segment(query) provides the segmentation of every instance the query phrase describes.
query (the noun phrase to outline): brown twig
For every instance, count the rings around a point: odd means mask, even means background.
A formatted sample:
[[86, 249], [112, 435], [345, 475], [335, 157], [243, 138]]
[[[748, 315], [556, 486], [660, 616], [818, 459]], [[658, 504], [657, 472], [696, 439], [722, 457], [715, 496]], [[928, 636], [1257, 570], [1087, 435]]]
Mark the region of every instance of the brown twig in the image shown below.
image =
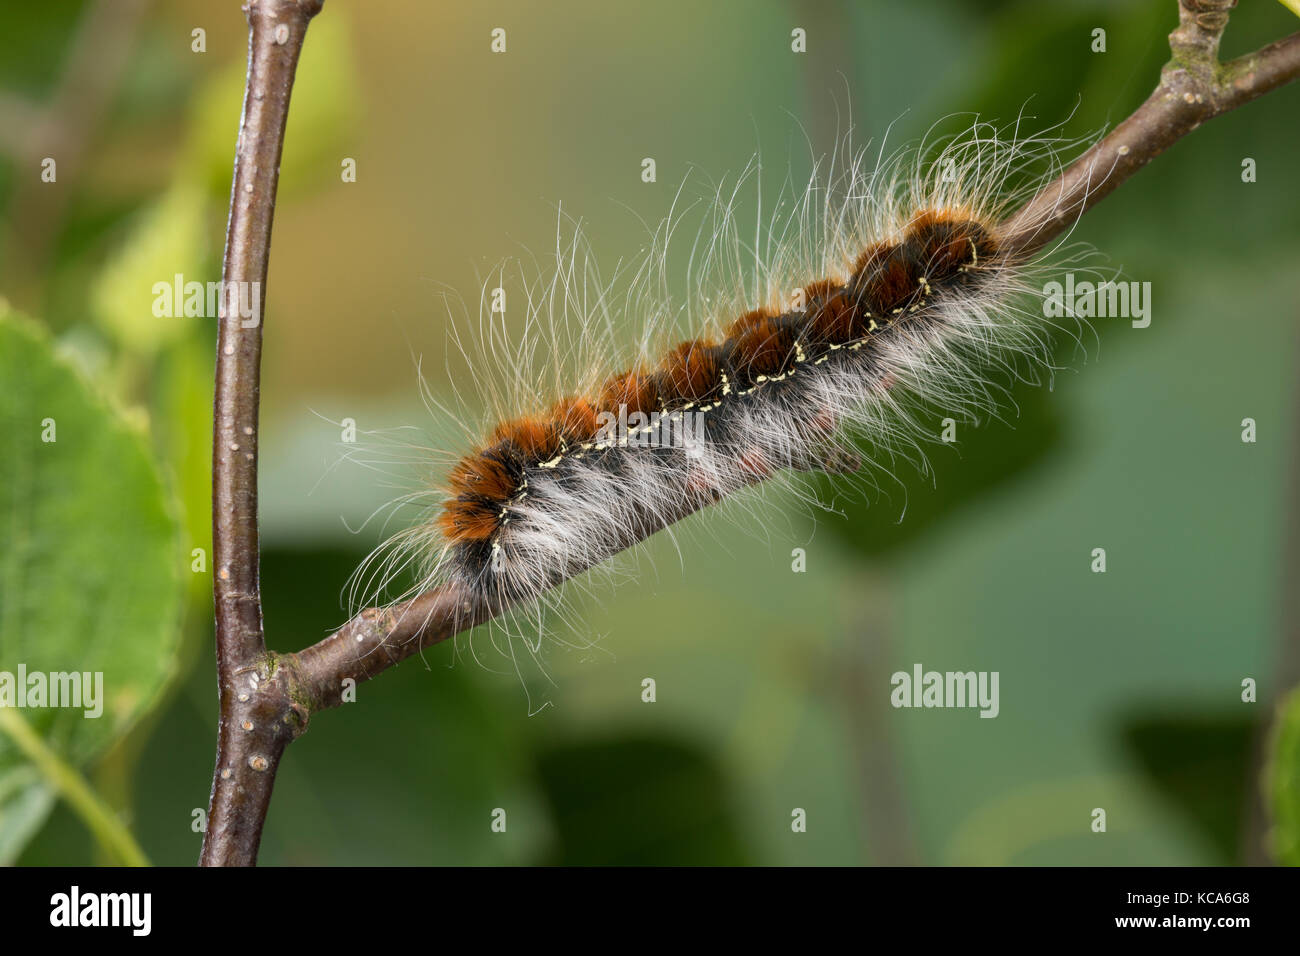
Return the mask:
[[[251, 0], [245, 8], [250, 28], [248, 73], [235, 164], [223, 267], [223, 300], [219, 326], [214, 409], [213, 476], [214, 591], [220, 710], [217, 757], [201, 860], [203, 865], [253, 865], [283, 746], [305, 728], [307, 716], [287, 698], [287, 681], [265, 649], [260, 593], [257, 494], [257, 457], [260, 359], [265, 286], [280, 159], [293, 80], [308, 23], [322, 7], [322, 0]], [[252, 316], [241, 315], [241, 290], [245, 303], [258, 303]]]
[[1238, 107], [1290, 81], [1300, 75], [1300, 32], [1245, 56], [1220, 65], [1215, 57], [1233, 0], [1181, 0], [1179, 27], [1170, 35], [1171, 61], [1163, 68], [1159, 85], [1142, 105], [1004, 223], [1002, 241], [1006, 248], [1028, 252], [1041, 247], [1068, 229], [1075, 221], [1168, 147], [1209, 120]]
[[[483, 606], [474, 595], [450, 583], [400, 604], [363, 611], [331, 636], [297, 654], [268, 654], [263, 645], [257, 574], [255, 450], [260, 329], [240, 329], [237, 316], [222, 320], [214, 449], [214, 530], [217, 542], [218, 653], [222, 703], [217, 770], [203, 864], [253, 863], [279, 757], [288, 741], [304, 730], [312, 713], [341, 704], [346, 680], [365, 681], [416, 653], [502, 613], [506, 608]], [[1300, 76], [1300, 33], [1223, 65], [1216, 61], [1218, 43], [1234, 0], [1180, 0], [1180, 25], [1169, 38], [1173, 56], [1149, 100], [1001, 225], [1001, 242], [1026, 254], [1046, 244], [1171, 144], [1206, 122]], [[294, 64], [307, 22], [321, 4], [281, 0], [251, 5], [250, 71], [245, 124], [238, 155], [226, 260], [226, 277], [264, 279], [278, 157]], [[684, 499], [676, 509], [628, 531], [623, 547], [629, 547], [711, 503], [708, 498]], [[288, 42], [274, 44], [270, 33], [282, 22], [290, 27]]]

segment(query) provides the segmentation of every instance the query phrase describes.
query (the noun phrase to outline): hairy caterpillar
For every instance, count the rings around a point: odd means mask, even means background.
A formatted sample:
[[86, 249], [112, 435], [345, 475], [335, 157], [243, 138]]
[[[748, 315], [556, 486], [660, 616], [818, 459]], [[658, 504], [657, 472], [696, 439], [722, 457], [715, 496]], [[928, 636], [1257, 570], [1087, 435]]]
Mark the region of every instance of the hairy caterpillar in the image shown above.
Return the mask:
[[[555, 269], [530, 287], [522, 341], [512, 344], [484, 297], [475, 340], [458, 344], [475, 366], [475, 384], [492, 393], [480, 379], [484, 360], [496, 364], [508, 380], [491, 395], [493, 419], [470, 436], [432, 492], [427, 515], [375, 553], [354, 579], [368, 594], [414, 564], [420, 592], [450, 581], [478, 607], [525, 608], [556, 594], [556, 587], [700, 508], [768, 480], [816, 470], [883, 470], [933, 432], [914, 418], [915, 401], [931, 402], [966, 420], [995, 412], [1006, 377], [1046, 363], [1048, 320], [1016, 303], [1040, 288], [1042, 272], [1063, 266], [1062, 246], [1027, 254], [1005, 246], [998, 223], [1060, 170], [1060, 152], [1074, 145], [1048, 135], [1027, 136], [977, 123], [957, 137], [872, 161], [845, 147], [780, 204], [759, 240], [744, 241], [733, 217], [734, 193], [721, 192], [690, 255], [691, 296], [680, 310], [669, 305], [665, 261], [675, 221], [671, 214], [619, 304], [572, 245], [557, 244]], [[621, 327], [643, 325], [637, 352], [616, 366]], [[874, 453], [861, 461], [853, 437], [867, 439]], [[539, 368], [550, 370], [551, 384], [539, 383]]]

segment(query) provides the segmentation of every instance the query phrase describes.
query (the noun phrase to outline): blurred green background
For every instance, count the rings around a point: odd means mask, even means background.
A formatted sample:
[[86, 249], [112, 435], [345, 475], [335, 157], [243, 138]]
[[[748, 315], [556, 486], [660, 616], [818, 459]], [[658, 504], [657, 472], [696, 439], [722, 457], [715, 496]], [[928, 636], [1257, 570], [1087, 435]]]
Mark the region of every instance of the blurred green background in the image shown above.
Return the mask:
[[[1265, 861], [1284, 840], [1260, 786], [1295, 772], [1268, 768], [1273, 714], [1297, 678], [1296, 334], [1300, 245], [1300, 87], [1280, 90], [1195, 132], [1085, 218], [1075, 234], [1154, 292], [1151, 327], [1103, 319], [1079, 343], [1062, 338], [1052, 388], [1017, 386], [1003, 421], [962, 428], [957, 446], [929, 448], [932, 476], [905, 464], [879, 496], [828, 479], [820, 492], [845, 514], [808, 515], [790, 499], [766, 494], [760, 527], [745, 507], [703, 515], [648, 545], [633, 578], [584, 598], [544, 649], [545, 669], [512, 666], [485, 632], [436, 649], [359, 688], [357, 702], [318, 716], [281, 766], [260, 860], [265, 864], [449, 863], [1194, 864]], [[338, 420], [372, 431], [418, 426], [416, 442], [443, 443], [452, 425], [421, 403], [416, 360], [441, 401], [465, 367], [447, 340], [446, 289], [475, 304], [483, 278], [499, 259], [553, 249], [558, 208], [578, 219], [602, 265], [635, 258], [682, 183], [734, 178], [760, 152], [764, 187], [799, 177], [850, 118], [858, 140], [903, 144], [953, 112], [1007, 122], [1022, 111], [1079, 136], [1122, 120], [1154, 87], [1176, 17], [1174, 0], [947, 2], [412, 3], [330, 0], [309, 30], [290, 116], [268, 284], [262, 400], [263, 591], [269, 646], [293, 651], [343, 622], [343, 584], [385, 529], [366, 517], [412, 484], [343, 459]], [[173, 276], [218, 279], [247, 39], [238, 2], [48, 2], [5, 7], [0, 45], [0, 296], [49, 332], [61, 370], [80, 377], [157, 466], [129, 482], [121, 459], [78, 465], [112, 501], [77, 517], [61, 502], [57, 470], [25, 485], [11, 462], [7, 503], [82, 541], [80, 564], [37, 566], [23, 536], [0, 541], [0, 669], [87, 667], [85, 647], [98, 640], [110, 688], [152, 664], [105, 740], [76, 740], [81, 729], [28, 717], [127, 822], [153, 863], [192, 864], [200, 851], [194, 813], [208, 803], [216, 714], [209, 568], [192, 572], [192, 549], [210, 549], [208, 500], [214, 322], [152, 317], [152, 283]], [[88, 863], [108, 859], [85, 826], [0, 736], [0, 863]], [[891, 709], [889, 675], [919, 662], [928, 669], [1000, 671], [1002, 713]], [[115, 617], [95, 613], [84, 580], [144, 561], [145, 545], [176, 552]], [[1300, 27], [1281, 4], [1252, 0], [1233, 13], [1223, 53], [1241, 54]], [[157, 536], [100, 526], [104, 509], [159, 511]], [[36, 429], [12, 395], [5, 446], [30, 445]], [[59, 637], [67, 615], [36, 619], [18, 611], [53, 602], [78, 611], [79, 631]], [[35, 363], [13, 347], [5, 391], [22, 393]], [[493, 27], [507, 29], [507, 53], [488, 52]], [[1107, 574], [1089, 572], [1094, 547], [1107, 549]], [[790, 52], [792, 28], [807, 30], [808, 53]], [[1090, 832], [1092, 808], [1107, 809], [1108, 832]], [[791, 573], [791, 549], [807, 550], [807, 573]], [[657, 159], [657, 183], [640, 181], [644, 156]], [[42, 158], [57, 158], [57, 182], [41, 182]], [[1242, 679], [1258, 681], [1258, 703], [1241, 702]], [[1245, 417], [1258, 422], [1258, 442], [1240, 441]], [[807, 833], [791, 832], [793, 809], [807, 811]], [[340, 181], [343, 159], [356, 159], [357, 182]], [[507, 832], [491, 832], [493, 809], [507, 810]], [[644, 677], [657, 681], [657, 702], [641, 702]], [[1257, 161], [1257, 182], [1241, 181], [1245, 157]], [[24, 322], [23, 350], [43, 339]]]

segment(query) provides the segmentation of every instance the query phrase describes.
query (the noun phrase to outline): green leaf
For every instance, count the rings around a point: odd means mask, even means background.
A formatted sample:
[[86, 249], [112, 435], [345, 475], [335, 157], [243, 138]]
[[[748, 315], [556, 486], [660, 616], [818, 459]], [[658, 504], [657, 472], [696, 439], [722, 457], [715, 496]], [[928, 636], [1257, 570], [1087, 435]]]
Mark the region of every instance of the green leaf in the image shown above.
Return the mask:
[[[144, 437], [107, 406], [56, 353], [41, 329], [0, 308], [0, 430], [6, 449], [0, 463], [0, 682], [8, 678], [16, 705], [16, 674], [89, 673], [90, 696], [77, 707], [28, 707], [19, 712], [50, 752], [72, 767], [82, 766], [121, 737], [155, 701], [175, 668], [180, 591], [176, 522]], [[38, 826], [50, 807], [51, 781], [38, 776], [9, 736], [0, 735], [0, 863], [10, 862]]]
[[553, 862], [563, 865], [744, 865], [751, 859], [737, 825], [725, 774], [714, 761], [691, 744], [668, 737], [632, 735], [562, 744], [543, 753], [539, 761], [539, 778], [553, 811], [559, 836]]
[[[193, 337], [162, 353], [155, 367], [153, 434], [160, 459], [170, 464], [172, 481], [181, 511], [182, 551], [192, 559], [188, 567], [193, 567], [193, 550], [197, 548], [211, 556], [211, 428], [214, 357], [209, 335], [201, 340]], [[206, 573], [183, 572], [192, 596], [208, 612], [212, 594], [211, 569], [208, 565]]]
[[1239, 857], [1242, 832], [1242, 815], [1246, 807], [1249, 789], [1258, 784], [1249, 778], [1251, 746], [1257, 727], [1254, 718], [1233, 712], [1211, 713], [1198, 713], [1139, 715], [1127, 721], [1120, 734], [1160, 793], [1199, 830], [1214, 849], [1220, 863], [1227, 866]]
[[54, 805], [55, 795], [53, 787], [42, 778], [34, 766], [28, 764], [0, 770], [0, 864], [7, 865], [13, 861], [31, 837], [37, 833]]
[[160, 282], [173, 287], [176, 275], [183, 276], [182, 282], [207, 282], [210, 277], [202, 274], [206, 227], [204, 195], [200, 187], [181, 179], [143, 213], [132, 232], [100, 270], [89, 293], [97, 320], [124, 348], [147, 357], [185, 335], [191, 324], [204, 320], [185, 317], [183, 300], [172, 303], [175, 315], [154, 315], [155, 285]]
[[1273, 843], [1274, 852], [1279, 862], [1293, 866], [1300, 866], [1300, 691], [1293, 691], [1283, 704], [1279, 716], [1267, 784], [1274, 822]]

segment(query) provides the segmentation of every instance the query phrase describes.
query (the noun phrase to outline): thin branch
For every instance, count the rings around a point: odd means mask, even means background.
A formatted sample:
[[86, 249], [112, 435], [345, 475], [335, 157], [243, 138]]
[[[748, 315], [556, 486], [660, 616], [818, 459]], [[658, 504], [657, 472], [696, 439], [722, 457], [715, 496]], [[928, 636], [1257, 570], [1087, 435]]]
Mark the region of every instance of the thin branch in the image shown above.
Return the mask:
[[1169, 36], [1173, 58], [1162, 70], [1160, 83], [1146, 101], [1106, 137], [1097, 143], [1004, 223], [1002, 242], [1007, 249], [1031, 252], [1060, 235], [1084, 214], [1172, 144], [1211, 119], [1236, 108], [1300, 76], [1300, 32], [1226, 64], [1219, 64], [1215, 58], [1228, 10], [1237, 0], [1182, 0], [1180, 26]]
[[[217, 757], [201, 862], [205, 865], [253, 865], [283, 746], [305, 727], [305, 717], [284, 706], [284, 687], [265, 648], [259, 582], [257, 463], [260, 358], [265, 287], [280, 160], [293, 81], [308, 22], [321, 8], [323, 0], [253, 0], [245, 7], [250, 29], [248, 73], [234, 171], [223, 271], [223, 299], [219, 327], [213, 438], [213, 510], [214, 590], [220, 710]], [[240, 314], [241, 300], [255, 304], [251, 317]]]
[[43, 736], [32, 728], [16, 709], [4, 706], [0, 711], [0, 729], [31, 762], [48, 784], [58, 792], [91, 832], [101, 847], [123, 865], [137, 867], [150, 865], [148, 859], [123, 821], [74, 767], [69, 764], [48, 744]]
[[46, 157], [57, 160], [61, 189], [29, 188], [17, 190], [0, 239], [0, 263], [10, 296], [16, 288], [33, 297], [43, 292], [32, 278], [48, 274], [46, 260], [57, 239], [67, 206], [76, 196], [84, 158], [118, 91], [148, 0], [96, 0], [86, 6], [67, 51], [61, 77], [48, 104], [35, 104], [13, 94], [0, 94], [0, 149], [25, 172]]

